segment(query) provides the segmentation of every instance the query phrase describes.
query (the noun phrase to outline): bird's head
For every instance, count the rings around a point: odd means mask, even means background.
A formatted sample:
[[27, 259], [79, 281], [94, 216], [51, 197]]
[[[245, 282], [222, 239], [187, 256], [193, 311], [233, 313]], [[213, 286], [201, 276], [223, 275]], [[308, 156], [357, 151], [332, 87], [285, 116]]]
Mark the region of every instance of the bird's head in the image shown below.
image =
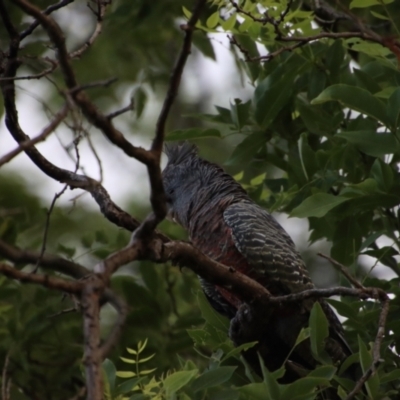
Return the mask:
[[168, 162], [162, 174], [165, 193], [167, 198], [168, 216], [187, 228], [188, 220], [187, 222], [190, 206], [200, 187], [199, 174], [196, 165], [199, 159], [196, 146], [187, 142], [170, 144], [165, 145], [165, 152], [168, 158]]

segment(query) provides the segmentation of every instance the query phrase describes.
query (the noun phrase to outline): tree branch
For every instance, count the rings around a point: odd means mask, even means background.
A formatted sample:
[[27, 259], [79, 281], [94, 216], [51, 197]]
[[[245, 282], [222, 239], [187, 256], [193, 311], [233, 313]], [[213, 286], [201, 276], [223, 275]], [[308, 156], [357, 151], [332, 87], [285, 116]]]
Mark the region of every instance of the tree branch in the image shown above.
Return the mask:
[[179, 86], [186, 62], [191, 52], [191, 44], [194, 29], [203, 8], [207, 0], [197, 0], [191, 16], [186, 25], [182, 25], [181, 28], [185, 33], [182, 47], [170, 79], [167, 92], [161, 111], [157, 120], [155, 136], [149, 154], [149, 159], [146, 164], [148, 169], [151, 191], [150, 200], [153, 211], [145, 220], [136, 232], [137, 238], [145, 239], [149, 238], [156, 227], [165, 217], [167, 212], [166, 203], [166, 198], [162, 181], [162, 175], [160, 167], [160, 163], [165, 133], [165, 127], [167, 119], [175, 99], [178, 93]]
[[102, 31], [102, 24], [105, 13], [108, 5], [111, 4], [111, 0], [96, 0], [97, 5], [98, 9], [95, 11], [91, 8], [88, 2], [88, 7], [93, 11], [97, 18], [96, 26], [92, 34], [88, 40], [77, 50], [71, 53], [70, 56], [72, 58], [79, 58], [88, 48], [92, 46], [95, 41]]
[[0, 261], [0, 273], [10, 278], [18, 280], [23, 283], [33, 283], [40, 284], [48, 288], [62, 291], [70, 293], [79, 293], [82, 289], [82, 283], [77, 281], [69, 281], [55, 277], [47, 275], [41, 275], [26, 273], [20, 271]]
[[[59, 272], [66, 275], [79, 279], [83, 278], [93, 273], [79, 264], [70, 261], [56, 255], [44, 254], [40, 261], [40, 266], [44, 268]], [[17, 264], [31, 264], [35, 265], [40, 257], [40, 253], [27, 250], [23, 250], [0, 239], [0, 255], [9, 260]]]
[[[146, 164], [149, 159], [148, 152], [142, 148], [134, 146], [126, 139], [122, 133], [113, 126], [112, 122], [95, 107], [83, 91], [79, 91], [76, 93], [72, 93], [72, 97], [79, 106], [87, 119], [95, 126], [102, 131], [111, 142], [121, 149], [128, 155]], [[57, 58], [63, 75], [64, 81], [68, 89], [72, 90], [79, 86], [73, 69], [70, 63], [70, 56], [66, 47], [64, 35], [58, 24], [50, 17], [41, 13], [38, 8], [26, 0], [13, 0], [20, 8], [33, 17], [40, 23], [47, 33], [51, 41], [57, 49]]]
[[[280, 25], [289, 11], [292, 1], [288, 1], [287, 6], [278, 19], [268, 16], [268, 10], [264, 12], [262, 17], [257, 17], [251, 13], [246, 11], [242, 8], [235, 1], [230, 0], [232, 7], [239, 13], [245, 15], [254, 21], [264, 25], [268, 23], [273, 25], [276, 36], [275, 40], [282, 42], [295, 42], [295, 44], [281, 48], [264, 56], [256, 57], [250, 57], [249, 52], [239, 45], [236, 40], [231, 40], [231, 43], [239, 48], [240, 52], [245, 56], [246, 61], [268, 61], [274, 58], [280, 54], [287, 51], [291, 52], [297, 48], [314, 41], [326, 38], [337, 39], [359, 38], [370, 42], [377, 43], [387, 48], [395, 54], [399, 59], [400, 55], [400, 43], [395, 40], [386, 38], [379, 35], [375, 32], [362, 25], [359, 21], [355, 21], [348, 15], [341, 13], [339, 17], [343, 19], [344, 14], [347, 20], [352, 20], [354, 30], [343, 32], [322, 32], [318, 34], [310, 36], [285, 36], [281, 29]], [[323, 12], [327, 12], [326, 3], [323, 8]], [[339, 14], [335, 12], [335, 21]], [[334, 12], [331, 8], [329, 12]]]
[[[75, 0], [61, 0], [61, 1], [46, 8], [43, 12], [44, 15], [49, 15], [53, 12], [68, 5], [74, 1]], [[30, 35], [39, 25], [38, 19], [37, 21], [36, 19], [31, 25], [20, 34], [20, 39], [21, 41], [26, 37]]]
[[102, 361], [102, 353], [100, 349], [100, 308], [99, 301], [104, 287], [103, 283], [97, 277], [92, 279], [84, 285], [81, 297], [81, 305], [83, 310], [85, 351], [83, 361], [85, 368], [87, 396], [87, 400], [103, 400], [103, 381], [101, 365]]

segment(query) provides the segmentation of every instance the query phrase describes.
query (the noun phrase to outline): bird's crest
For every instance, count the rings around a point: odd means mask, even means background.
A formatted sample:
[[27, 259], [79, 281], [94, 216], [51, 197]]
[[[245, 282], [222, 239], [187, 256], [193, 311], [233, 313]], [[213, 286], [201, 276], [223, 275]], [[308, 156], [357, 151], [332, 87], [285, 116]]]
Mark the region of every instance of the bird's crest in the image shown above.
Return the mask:
[[192, 157], [196, 157], [198, 153], [198, 149], [197, 146], [186, 141], [179, 143], [169, 143], [164, 145], [164, 150], [168, 158], [168, 164], [176, 165], [181, 163], [188, 158]]

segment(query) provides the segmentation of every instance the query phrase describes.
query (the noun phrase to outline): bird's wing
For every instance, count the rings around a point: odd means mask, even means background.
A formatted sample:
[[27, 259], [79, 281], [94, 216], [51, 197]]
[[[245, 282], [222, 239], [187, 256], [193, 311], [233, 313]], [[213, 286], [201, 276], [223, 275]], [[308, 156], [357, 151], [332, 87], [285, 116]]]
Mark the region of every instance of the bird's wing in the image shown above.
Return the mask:
[[[254, 203], [246, 202], [240, 202], [229, 206], [224, 212], [224, 220], [231, 229], [233, 240], [238, 250], [245, 258], [252, 269], [250, 273], [255, 279], [265, 277], [268, 282], [267, 286], [278, 287], [283, 291], [275, 295], [281, 295], [299, 292], [314, 288], [305, 265], [292, 240], [286, 232], [269, 213]], [[331, 336], [334, 341], [328, 345], [331, 354], [340, 353], [335, 358], [342, 359], [352, 353], [343, 335], [343, 329], [340, 322], [331, 308], [324, 300], [320, 299], [321, 304], [330, 324]], [[310, 311], [315, 301], [314, 298], [303, 302], [304, 311]], [[336, 346], [336, 341], [341, 344]]]
[[251, 274], [255, 276], [266, 277], [271, 285], [277, 285], [283, 289], [284, 293], [279, 294], [287, 294], [315, 288], [305, 267], [304, 263], [293, 242], [289, 236], [285, 231], [269, 213], [254, 203], [248, 202], [240, 202], [229, 206], [224, 212], [224, 219], [227, 225], [231, 228], [233, 240], [238, 250], [246, 259], [249, 264], [252, 268]]

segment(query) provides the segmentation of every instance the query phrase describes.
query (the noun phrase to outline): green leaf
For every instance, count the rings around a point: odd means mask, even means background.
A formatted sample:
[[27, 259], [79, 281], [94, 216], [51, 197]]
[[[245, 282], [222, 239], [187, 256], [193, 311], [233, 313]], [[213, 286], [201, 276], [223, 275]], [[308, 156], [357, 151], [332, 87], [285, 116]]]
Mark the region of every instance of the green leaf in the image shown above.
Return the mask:
[[361, 40], [353, 44], [351, 39], [347, 39], [347, 43], [352, 43], [350, 47], [351, 47], [351, 51], [352, 50], [364, 53], [371, 57], [378, 58], [382, 58], [386, 57], [391, 54], [391, 50], [377, 43], [373, 43]]
[[342, 40], [334, 40], [334, 43], [331, 45], [326, 53], [326, 59], [325, 63], [329, 71], [329, 76], [332, 83], [340, 82], [340, 76], [341, 66], [345, 56], [346, 52]]
[[217, 392], [210, 393], [208, 398], [206, 399], [211, 400], [239, 400], [240, 395], [238, 391], [234, 389], [225, 389]]
[[167, 391], [167, 396], [169, 396], [174, 393], [175, 393], [184, 386], [188, 384], [198, 373], [198, 368], [190, 371], [179, 371], [167, 376], [163, 382], [164, 389]]
[[278, 82], [273, 80], [273, 75], [269, 76], [260, 83], [257, 87], [254, 94], [255, 114], [255, 118], [258, 123], [263, 129], [267, 128], [279, 112], [286, 104], [292, 96], [293, 86], [293, 80], [294, 76], [289, 75], [285, 80], [283, 76]]
[[[136, 393], [138, 394], [135, 394], [130, 397], [129, 396], [129, 400], [148, 400], [148, 396], [145, 395], [141, 393]], [[125, 400], [125, 398], [123, 399]]]
[[352, 0], [352, 2], [350, 4], [350, 9], [353, 8], [365, 8], [370, 7], [376, 5], [389, 4], [393, 2], [395, 0]]
[[258, 355], [259, 362], [261, 369], [264, 382], [266, 385], [269, 396], [269, 398], [274, 399], [279, 399], [281, 392], [281, 386], [277, 380], [282, 377], [285, 372], [285, 367], [281, 368], [273, 372], [271, 372], [267, 369], [263, 360], [259, 353]]
[[384, 374], [380, 376], [380, 383], [383, 384], [394, 381], [394, 380], [399, 382], [400, 380], [400, 369], [395, 369], [388, 373], [384, 373]]
[[299, 154], [301, 165], [305, 176], [308, 181], [314, 174], [318, 170], [318, 166], [315, 154], [311, 147], [308, 143], [308, 137], [307, 133], [302, 133], [298, 142]]
[[236, 13], [234, 13], [225, 21], [221, 22], [221, 24], [222, 28], [226, 31], [229, 31], [233, 29], [235, 25], [236, 21], [236, 17], [237, 17]]
[[168, 141], [176, 141], [190, 139], [194, 139], [206, 137], [216, 137], [221, 138], [221, 133], [217, 129], [211, 128], [190, 128], [183, 130], [176, 130], [171, 132], [167, 134], [166, 139]]
[[326, 301], [335, 308], [338, 313], [342, 316], [346, 318], [349, 318], [353, 320], [357, 320], [358, 316], [358, 310], [354, 310], [351, 306], [343, 301], [339, 301], [332, 299], [327, 299]]
[[[308, 99], [312, 99], [320, 94], [324, 89], [326, 85], [326, 80], [327, 76], [325, 71], [320, 69], [320, 68], [315, 67], [310, 71], [310, 75], [308, 87]], [[338, 41], [335, 41], [335, 43], [339, 42], [340, 43], [339, 39]], [[342, 46], [341, 43], [340, 46]]]
[[136, 376], [136, 373], [135, 373], [131, 371], [117, 371], [116, 373], [116, 377], [117, 376], [121, 378], [131, 378]]
[[316, 301], [311, 311], [309, 319], [310, 333], [310, 337], [311, 349], [314, 357], [321, 362], [325, 363], [329, 363], [329, 358], [325, 351], [325, 340], [329, 334], [329, 324], [320, 304], [318, 301]]
[[293, 347], [294, 348], [299, 344], [310, 337], [310, 328], [308, 327], [304, 328], [302, 328], [298, 335], [298, 336], [295, 343]]
[[393, 185], [394, 173], [393, 169], [387, 164], [381, 160], [382, 159], [377, 158], [372, 166], [370, 173], [372, 177], [376, 180], [380, 189], [384, 191], [389, 191]]
[[296, 109], [300, 112], [300, 116], [304, 123], [307, 129], [312, 133], [325, 136], [331, 132], [335, 128], [333, 125], [332, 116], [328, 114], [322, 110], [322, 106], [311, 106], [303, 101], [298, 100], [296, 104]]
[[296, 217], [300, 218], [311, 217], [323, 217], [328, 212], [335, 207], [344, 202], [350, 200], [347, 198], [333, 195], [325, 193], [318, 193], [311, 196], [306, 199], [297, 207], [290, 213], [290, 217]]
[[86, 235], [81, 237], [81, 241], [82, 245], [86, 248], [91, 248], [92, 245], [94, 240], [92, 236], [93, 235]]
[[300, 400], [306, 400], [315, 399], [314, 395], [316, 395], [319, 389], [318, 386], [326, 386], [330, 383], [327, 379], [315, 377], [311, 377], [307, 376], [296, 381], [286, 386], [281, 395], [281, 399]]
[[219, 385], [229, 380], [233, 374], [237, 367], [224, 366], [213, 370], [205, 372], [197, 378], [192, 382], [191, 389], [195, 392]]
[[137, 118], [140, 118], [144, 110], [147, 100], [147, 94], [145, 90], [144, 90], [142, 86], [139, 86], [135, 91], [133, 96], [134, 104], [134, 108], [136, 115]]
[[319, 366], [309, 373], [307, 377], [323, 378], [329, 381], [332, 380], [337, 369], [337, 368], [331, 365], [322, 365], [324, 366]]
[[[358, 338], [359, 350], [360, 362], [362, 370], [364, 374], [372, 364], [373, 360], [372, 357], [365, 344], [362, 340], [360, 336]], [[371, 399], [375, 399], [378, 398], [379, 387], [380, 383], [378, 374], [375, 374], [367, 380], [365, 384], [368, 394]]]
[[208, 57], [216, 62], [216, 58], [214, 48], [210, 41], [210, 39], [205, 32], [204, 32], [200, 30], [195, 30], [192, 37], [193, 43], [202, 53], [204, 56]]
[[364, 71], [359, 69], [354, 69], [354, 74], [357, 80], [357, 82], [370, 92], [373, 94], [380, 92], [382, 90], [380, 85], [377, 83], [375, 79]]
[[390, 21], [390, 18], [386, 16], [371, 10], [369, 10], [371, 14], [375, 17], [379, 19], [386, 20]]
[[206, 22], [206, 26], [211, 29], [215, 28], [217, 25], [219, 21], [219, 11], [214, 12], [216, 13], [211, 14], [209, 18], [208, 18]]
[[138, 346], [138, 353], [140, 354], [145, 348], [147, 346], [148, 338], [147, 338], [143, 341], [145, 342], [139, 341]]
[[65, 246], [60, 243], [58, 243], [57, 250], [62, 253], [66, 255], [67, 257], [72, 258], [74, 255], [77, 249]]
[[183, 13], [187, 19], [191, 19], [190, 18], [192, 14], [193, 13], [186, 8], [187, 7], [182, 6], [182, 9]]
[[117, 387], [116, 391], [116, 395], [125, 394], [127, 394], [137, 387], [138, 383], [140, 383], [144, 378], [140, 377], [142, 378], [134, 378], [124, 382]]
[[95, 240], [100, 243], [105, 244], [107, 244], [109, 241], [107, 236], [103, 230], [97, 230], [95, 233]]
[[245, 399], [258, 400], [264, 400], [268, 399], [279, 400], [279, 398], [274, 397], [276, 398], [271, 397], [267, 386], [264, 382], [260, 383], [253, 383], [239, 387], [238, 390], [241, 394], [243, 394]]
[[390, 133], [380, 133], [373, 131], [348, 131], [346, 132], [341, 132], [336, 134], [335, 137], [339, 137], [345, 139], [350, 143], [356, 146], [358, 149], [366, 154], [376, 157], [379, 157], [386, 154], [390, 154], [395, 153], [398, 149], [398, 143], [394, 135]]
[[242, 127], [246, 124], [249, 118], [249, 111], [251, 106], [251, 102], [249, 101], [245, 103], [244, 103], [239, 99], [235, 98], [233, 104], [231, 104], [231, 117], [233, 122], [235, 126], [240, 131]]
[[378, 92], [374, 93], [374, 96], [380, 98], [385, 99], [385, 100], [389, 99], [391, 95], [395, 92], [396, 88], [397, 87], [392, 86], [388, 86]]
[[189, 336], [193, 339], [194, 343], [200, 345], [204, 346], [208, 343], [211, 336], [210, 333], [207, 332], [203, 329], [188, 329], [187, 332]]
[[312, 100], [311, 104], [321, 104], [330, 101], [338, 101], [344, 106], [374, 118], [386, 124], [389, 123], [386, 113], [385, 106], [383, 102], [372, 95], [371, 93], [364, 89], [353, 86], [342, 84], [338, 84], [329, 87], [322, 92], [318, 97]]
[[238, 356], [241, 352], [245, 351], [255, 346], [258, 342], [256, 341], [254, 342], [245, 343], [237, 347], [236, 347], [230, 351], [222, 358], [221, 363], [229, 358]]
[[113, 393], [114, 391], [116, 375], [116, 370], [115, 366], [111, 360], [107, 359], [106, 358], [102, 364], [103, 371], [107, 381], [109, 390], [110, 390], [110, 393]]
[[[352, 215], [340, 220], [336, 223], [333, 238], [333, 245], [331, 249], [331, 256], [336, 260], [346, 265], [351, 265], [355, 260], [358, 254], [359, 248], [361, 245], [362, 236], [363, 232], [356, 218]], [[361, 208], [359, 199], [355, 199], [355, 206]]]
[[227, 318], [222, 316], [222, 315], [214, 310], [211, 306], [203, 293], [199, 291], [197, 298], [200, 310], [202, 315], [206, 322], [207, 322], [212, 326], [217, 329], [223, 331], [224, 333], [228, 331], [229, 327], [229, 322]]
[[234, 150], [231, 156], [225, 164], [230, 166], [231, 165], [238, 165], [248, 163], [261, 148], [265, 144], [267, 140], [266, 134], [263, 132], [255, 132], [245, 138]]
[[399, 87], [395, 89], [395, 90], [390, 97], [388, 101], [387, 112], [388, 118], [390, 121], [393, 127], [393, 128], [395, 132], [397, 128], [399, 123], [400, 113], [400, 89]]

